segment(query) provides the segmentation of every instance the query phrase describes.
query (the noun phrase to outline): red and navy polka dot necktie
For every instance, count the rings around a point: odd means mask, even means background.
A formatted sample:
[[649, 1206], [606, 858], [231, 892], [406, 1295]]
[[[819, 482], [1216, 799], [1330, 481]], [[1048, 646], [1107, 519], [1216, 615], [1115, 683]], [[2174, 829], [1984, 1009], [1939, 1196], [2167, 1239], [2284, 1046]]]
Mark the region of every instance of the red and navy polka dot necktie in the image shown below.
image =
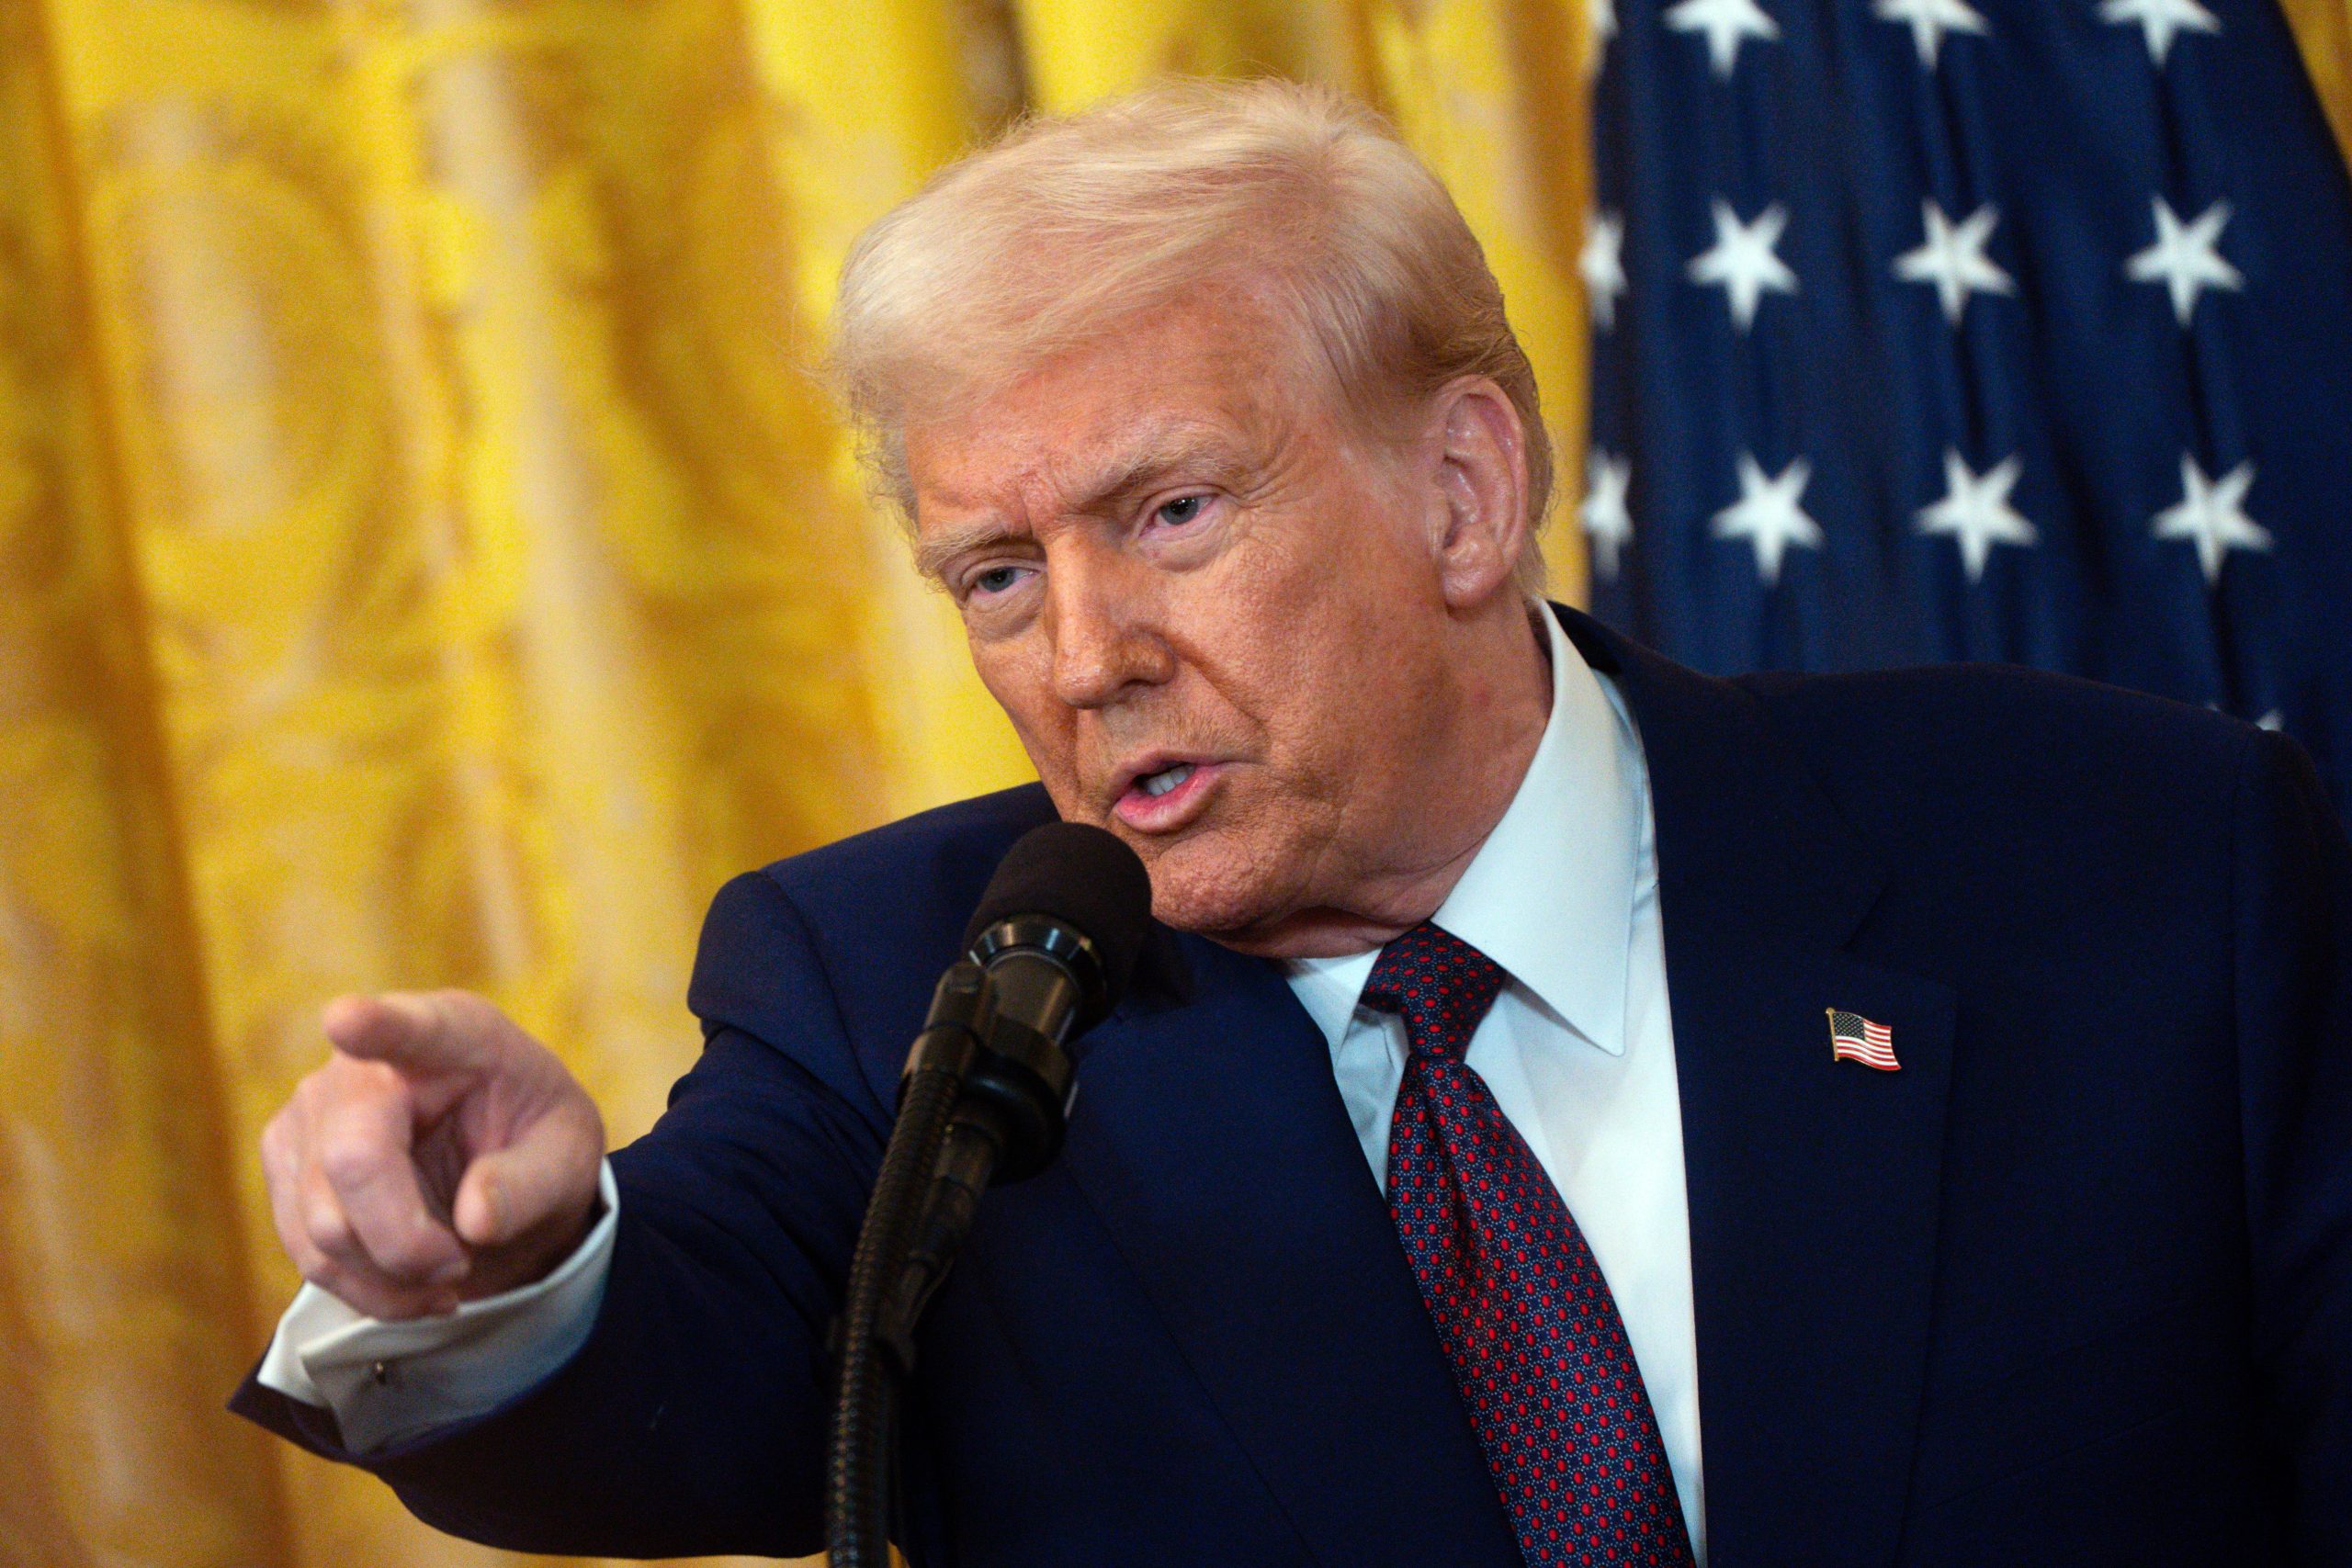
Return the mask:
[[1688, 1565], [1693, 1561], [1664, 1447], [1619, 1313], [1588, 1245], [1552, 1181], [1464, 1056], [1475, 1030], [1503, 986], [1504, 971], [1475, 947], [1427, 922], [1397, 937], [1382, 952], [1361, 999], [1364, 1006], [1401, 1016], [1410, 1049], [1391, 1125], [1387, 1189], [1393, 1216], [1530, 1568], [1610, 1564]]

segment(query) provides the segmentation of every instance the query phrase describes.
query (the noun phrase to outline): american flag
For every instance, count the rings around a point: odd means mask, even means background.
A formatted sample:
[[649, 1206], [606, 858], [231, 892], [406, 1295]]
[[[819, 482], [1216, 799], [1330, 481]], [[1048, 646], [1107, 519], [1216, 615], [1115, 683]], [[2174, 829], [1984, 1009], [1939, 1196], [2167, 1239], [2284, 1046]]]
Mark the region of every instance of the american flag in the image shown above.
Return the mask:
[[1594, 0], [1600, 51], [1595, 110], [1599, 194], [1581, 259], [1593, 327], [1593, 423], [1584, 502], [1597, 611], [1640, 639], [1704, 670], [1849, 669], [1951, 660], [2001, 660], [2080, 673], [2217, 708], [2301, 739], [2352, 817], [2352, 184], [2275, 0]]
[[1880, 1070], [1894, 1071], [1900, 1067], [1891, 1047], [1891, 1028], [1848, 1011], [1829, 1008], [1828, 1012], [1834, 1059], [1852, 1060]]

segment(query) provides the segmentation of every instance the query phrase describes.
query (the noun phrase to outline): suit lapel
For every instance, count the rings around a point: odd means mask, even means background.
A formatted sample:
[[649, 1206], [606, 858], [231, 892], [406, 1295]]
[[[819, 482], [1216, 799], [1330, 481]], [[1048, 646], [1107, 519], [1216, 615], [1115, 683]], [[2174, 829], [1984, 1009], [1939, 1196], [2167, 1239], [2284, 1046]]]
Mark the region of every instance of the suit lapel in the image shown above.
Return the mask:
[[[1616, 674], [1640, 728], [1652, 781], [1668, 976], [1680, 1094], [1690, 1208], [1708, 1537], [1713, 1568], [1764, 1562], [1885, 1562], [1897, 1546], [1924, 1373], [1954, 1000], [1942, 984], [1863, 963], [1845, 949], [1883, 884], [1883, 873], [1797, 758], [1768, 729], [1757, 700], [1736, 686], [1683, 671], [1573, 615], [1563, 617], [1589, 660]], [[1832, 1057], [1826, 1009], [1850, 1010], [1889, 1027], [1900, 1069], [1886, 1073]]]
[[1337, 1566], [1381, 1561], [1512, 1565], [1520, 1561], [1508, 1523], [1382, 1200], [1339, 1096], [1326, 1043], [1273, 965], [1182, 937], [1185, 996], [1132, 1002], [1091, 1037], [1066, 1156], [1070, 1174], [1144, 1283], [1205, 1391], [1317, 1560]]

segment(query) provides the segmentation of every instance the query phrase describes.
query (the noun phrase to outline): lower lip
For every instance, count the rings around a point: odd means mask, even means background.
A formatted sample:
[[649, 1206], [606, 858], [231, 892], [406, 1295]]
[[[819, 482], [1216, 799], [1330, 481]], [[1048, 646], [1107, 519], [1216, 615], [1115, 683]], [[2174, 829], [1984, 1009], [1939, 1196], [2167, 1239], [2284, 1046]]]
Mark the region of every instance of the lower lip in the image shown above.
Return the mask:
[[1221, 772], [1218, 764], [1196, 763], [1184, 782], [1162, 795], [1153, 795], [1145, 792], [1139, 784], [1129, 786], [1114, 806], [1115, 814], [1123, 823], [1138, 831], [1154, 833], [1170, 832], [1189, 823], [1205, 806], [1207, 793]]

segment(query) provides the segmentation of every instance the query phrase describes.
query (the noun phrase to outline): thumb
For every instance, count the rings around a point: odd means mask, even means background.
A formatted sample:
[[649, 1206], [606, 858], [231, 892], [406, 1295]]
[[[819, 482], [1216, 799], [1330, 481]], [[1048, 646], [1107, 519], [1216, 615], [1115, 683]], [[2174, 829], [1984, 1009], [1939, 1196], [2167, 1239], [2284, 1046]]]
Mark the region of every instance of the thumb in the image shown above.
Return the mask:
[[471, 1248], [497, 1247], [550, 1224], [575, 1221], [584, 1215], [595, 1198], [602, 1134], [575, 1125], [575, 1119], [559, 1111], [535, 1120], [511, 1145], [476, 1157], [462, 1176], [451, 1211], [456, 1233]]

